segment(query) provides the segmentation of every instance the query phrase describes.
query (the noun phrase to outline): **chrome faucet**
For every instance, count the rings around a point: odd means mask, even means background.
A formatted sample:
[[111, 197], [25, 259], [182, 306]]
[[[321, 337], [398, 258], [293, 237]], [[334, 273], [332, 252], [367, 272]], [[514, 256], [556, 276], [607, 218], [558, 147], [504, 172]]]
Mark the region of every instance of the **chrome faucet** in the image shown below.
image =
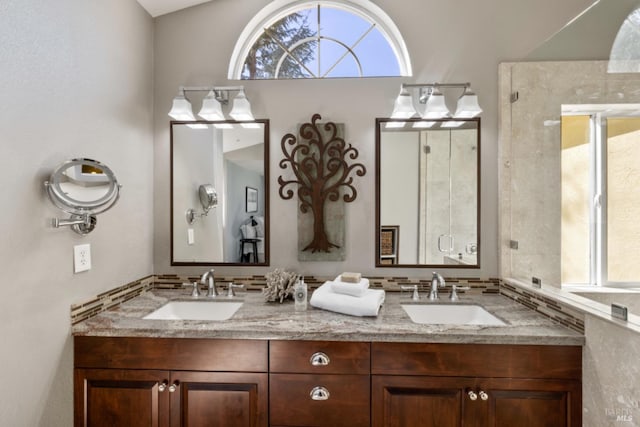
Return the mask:
[[411, 299], [414, 301], [418, 301], [420, 298], [418, 290], [418, 286], [415, 284], [413, 285], [408, 286], [402, 285], [400, 286], [403, 291], [405, 290], [408, 291], [412, 291], [412, 294]]
[[202, 275], [201, 280], [201, 284], [208, 284], [208, 288], [207, 297], [214, 298], [218, 296], [219, 294], [216, 288], [215, 283], [214, 273], [214, 269], [210, 269]]
[[439, 274], [435, 272], [433, 272], [432, 280], [431, 283], [431, 287], [428, 298], [429, 300], [434, 301], [439, 299], [438, 291], [438, 287], [444, 287], [445, 285], [445, 281], [443, 277]]

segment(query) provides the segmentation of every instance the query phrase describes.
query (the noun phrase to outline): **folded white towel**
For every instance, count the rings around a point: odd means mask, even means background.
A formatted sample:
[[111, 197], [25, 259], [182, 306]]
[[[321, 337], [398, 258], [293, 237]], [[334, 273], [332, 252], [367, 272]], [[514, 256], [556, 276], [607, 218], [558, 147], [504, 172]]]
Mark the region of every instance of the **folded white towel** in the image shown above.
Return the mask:
[[369, 280], [365, 278], [361, 279], [358, 283], [345, 282], [341, 281], [341, 276], [338, 276], [331, 284], [331, 289], [336, 293], [337, 293], [359, 297], [363, 296], [369, 287]]
[[310, 301], [310, 305], [314, 307], [347, 315], [358, 316], [377, 316], [380, 308], [384, 301], [385, 297], [385, 291], [381, 290], [367, 289], [365, 293], [360, 297], [353, 296], [335, 293], [332, 289], [331, 282], [326, 282], [313, 292]]

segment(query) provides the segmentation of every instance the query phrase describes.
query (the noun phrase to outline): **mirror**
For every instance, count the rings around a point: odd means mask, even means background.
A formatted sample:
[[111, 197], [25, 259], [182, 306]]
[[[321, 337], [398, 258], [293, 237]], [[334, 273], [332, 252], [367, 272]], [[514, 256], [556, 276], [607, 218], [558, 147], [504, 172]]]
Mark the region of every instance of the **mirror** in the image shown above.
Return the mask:
[[76, 233], [84, 235], [92, 231], [97, 223], [96, 215], [110, 209], [118, 200], [120, 187], [113, 172], [105, 165], [95, 160], [84, 158], [68, 160], [56, 168], [45, 185], [49, 198], [56, 207], [71, 215], [69, 219], [63, 220], [56, 218], [52, 220], [52, 225], [57, 228], [61, 226], [70, 226]]
[[422, 119], [399, 120], [395, 119], [376, 119], [376, 250], [376, 267], [428, 267], [479, 268], [480, 244], [480, 118], [464, 120], [443, 119], [426, 121]]
[[171, 122], [171, 265], [269, 265], [268, 184], [269, 120], [257, 120], [251, 123], [223, 122]]

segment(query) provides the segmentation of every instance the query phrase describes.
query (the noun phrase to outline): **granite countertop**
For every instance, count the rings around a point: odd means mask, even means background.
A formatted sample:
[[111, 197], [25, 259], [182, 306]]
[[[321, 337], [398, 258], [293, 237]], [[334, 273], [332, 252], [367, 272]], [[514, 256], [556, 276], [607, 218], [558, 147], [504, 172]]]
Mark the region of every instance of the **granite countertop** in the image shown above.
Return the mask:
[[[354, 317], [316, 309], [310, 306], [303, 312], [295, 312], [293, 300], [282, 303], [266, 303], [259, 292], [239, 292], [236, 299], [245, 302], [230, 320], [222, 321], [170, 320], [146, 320], [142, 318], [170, 300], [192, 300], [186, 290], [151, 290], [119, 306], [73, 326], [72, 333], [77, 336], [188, 338], [218, 338], [251, 339], [364, 341], [393, 342], [517, 344], [553, 345], [584, 345], [584, 336], [556, 323], [512, 300], [500, 295], [463, 295], [456, 304], [478, 304], [505, 322], [506, 326], [438, 325], [414, 324], [400, 305], [411, 302], [407, 293], [387, 292], [385, 302], [377, 317]], [[451, 303], [444, 297], [438, 304]], [[418, 302], [422, 304], [430, 303], [425, 299]]]

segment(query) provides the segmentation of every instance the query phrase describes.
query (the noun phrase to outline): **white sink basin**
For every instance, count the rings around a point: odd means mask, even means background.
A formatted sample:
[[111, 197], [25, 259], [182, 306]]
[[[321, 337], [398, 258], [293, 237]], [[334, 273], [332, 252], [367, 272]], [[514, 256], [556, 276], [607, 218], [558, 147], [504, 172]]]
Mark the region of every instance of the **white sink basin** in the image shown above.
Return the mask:
[[233, 316], [243, 303], [235, 301], [171, 301], [144, 317], [144, 319], [175, 320], [205, 320], [214, 321], [227, 320]]
[[402, 307], [414, 323], [425, 324], [473, 325], [506, 325], [503, 321], [494, 316], [483, 308], [476, 305], [440, 304], [425, 305], [411, 304], [403, 304]]

